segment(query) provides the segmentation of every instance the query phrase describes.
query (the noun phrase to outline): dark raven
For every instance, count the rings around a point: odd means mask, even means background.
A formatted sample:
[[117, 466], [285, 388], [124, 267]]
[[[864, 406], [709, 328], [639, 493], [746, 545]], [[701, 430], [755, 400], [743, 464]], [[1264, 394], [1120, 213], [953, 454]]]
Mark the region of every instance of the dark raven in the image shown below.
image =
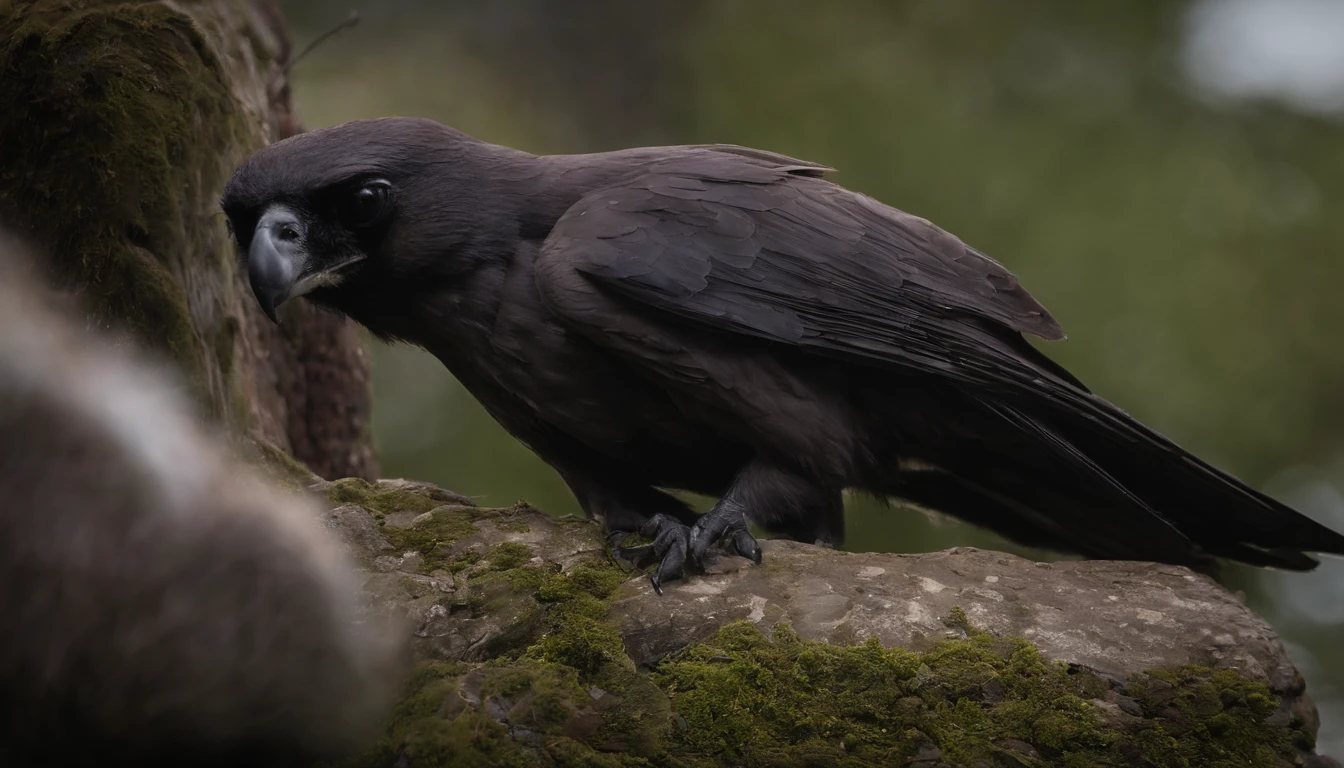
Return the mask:
[[[236, 171], [222, 199], [257, 298], [268, 315], [297, 295], [347, 314], [383, 339], [416, 343], [434, 354], [508, 431], [559, 472], [589, 515], [602, 519], [612, 534], [639, 531], [654, 542], [634, 554], [661, 559], [653, 584], [681, 576], [685, 558], [698, 565], [714, 541], [759, 562], [761, 552], [746, 523], [799, 540], [837, 545], [843, 534], [842, 490], [852, 488], [948, 513], [1026, 544], [1098, 558], [1153, 560], [1211, 570], [1216, 556], [1301, 571], [1317, 565], [1304, 551], [1344, 553], [1344, 538], [1203, 462], [1094, 394], [1022, 336], [1062, 339], [1060, 324], [1001, 265], [933, 224], [825, 180], [826, 167], [760, 150], [724, 145], [656, 147], [583, 155], [539, 156], [483, 142], [430, 120], [387, 118], [355, 121], [291, 138], [257, 152]], [[700, 518], [662, 489], [683, 489], [719, 497], [712, 511]]]

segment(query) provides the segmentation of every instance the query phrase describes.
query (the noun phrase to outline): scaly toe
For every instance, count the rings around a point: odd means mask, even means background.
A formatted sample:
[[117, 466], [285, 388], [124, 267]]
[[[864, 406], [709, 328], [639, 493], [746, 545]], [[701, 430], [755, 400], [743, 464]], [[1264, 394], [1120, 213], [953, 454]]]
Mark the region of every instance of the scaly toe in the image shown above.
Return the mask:
[[758, 565], [762, 562], [762, 553], [759, 544], [751, 533], [746, 528], [733, 533], [729, 541], [729, 546], [736, 554], [749, 559]]

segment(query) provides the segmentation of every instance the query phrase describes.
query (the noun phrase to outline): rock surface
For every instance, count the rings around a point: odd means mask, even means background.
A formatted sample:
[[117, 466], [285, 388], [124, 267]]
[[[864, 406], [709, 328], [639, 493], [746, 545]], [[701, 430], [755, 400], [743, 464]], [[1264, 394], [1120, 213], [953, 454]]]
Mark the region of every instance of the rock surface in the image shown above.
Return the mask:
[[972, 625], [997, 635], [1020, 636], [1034, 643], [1045, 657], [1087, 667], [1117, 679], [1151, 667], [1196, 665], [1241, 669], [1271, 682], [1276, 692], [1297, 697], [1303, 684], [1281, 641], [1269, 625], [1213, 580], [1176, 566], [1110, 561], [1036, 563], [1005, 553], [966, 548], [916, 555], [836, 553], [788, 541], [765, 541], [763, 566], [754, 568], [743, 560], [722, 558], [717, 573], [668, 587], [660, 601], [643, 581], [631, 582], [635, 594], [614, 603], [629, 654], [640, 663], [647, 663], [710, 634], [725, 622], [744, 619], [765, 627], [786, 621], [805, 639], [843, 645], [876, 636], [884, 645], [917, 648], [956, 633], [942, 622], [958, 606]]
[[[1224, 588], [1183, 568], [1131, 562], [1034, 563], [1008, 554], [963, 548], [921, 555], [851, 554], [788, 542], [765, 541], [762, 566], [725, 556], [705, 574], [666, 586], [659, 598], [643, 576], [610, 563], [596, 523], [570, 518], [555, 519], [527, 506], [486, 510], [435, 486], [397, 481], [343, 480], [314, 486], [330, 503], [326, 523], [341, 533], [365, 565], [370, 610], [411, 617], [426, 670], [409, 696], [422, 715], [407, 722], [408, 704], [394, 717], [383, 745], [360, 765], [446, 765], [449, 754], [511, 765], [867, 765], [1073, 765], [1339, 765], [1313, 753], [1316, 714], [1301, 677], [1273, 630]], [[783, 688], [779, 681], [818, 660], [830, 660]], [[492, 736], [464, 740], [456, 728]], [[777, 702], [798, 696], [794, 711]]]

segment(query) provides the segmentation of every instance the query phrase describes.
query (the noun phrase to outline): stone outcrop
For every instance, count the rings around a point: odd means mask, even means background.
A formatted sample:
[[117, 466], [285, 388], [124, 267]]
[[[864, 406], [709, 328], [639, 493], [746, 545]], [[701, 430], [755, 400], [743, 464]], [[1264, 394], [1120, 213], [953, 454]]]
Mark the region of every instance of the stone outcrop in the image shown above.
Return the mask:
[[412, 620], [422, 663], [406, 702], [393, 716], [382, 744], [360, 764], [430, 766], [460, 764], [730, 766], [734, 765], [1093, 766], [1337, 766], [1312, 752], [1317, 718], [1301, 677], [1273, 630], [1226, 589], [1183, 568], [1130, 562], [1034, 563], [1012, 555], [965, 548], [921, 555], [851, 554], [788, 542], [765, 541], [762, 566], [724, 556], [708, 573], [668, 585], [660, 598], [643, 577], [610, 561], [596, 524], [574, 518], [555, 519], [526, 505], [488, 510], [430, 484], [347, 479], [313, 486], [330, 507], [324, 522], [341, 534], [363, 563], [370, 611]]

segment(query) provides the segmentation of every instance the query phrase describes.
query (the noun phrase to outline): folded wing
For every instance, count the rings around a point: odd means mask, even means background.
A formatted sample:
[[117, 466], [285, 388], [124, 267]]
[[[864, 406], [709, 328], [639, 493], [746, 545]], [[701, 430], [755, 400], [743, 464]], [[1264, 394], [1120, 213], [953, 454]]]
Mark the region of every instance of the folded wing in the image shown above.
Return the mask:
[[937, 378], [960, 388], [1024, 434], [1048, 435], [1041, 443], [1087, 476], [1122, 490], [1144, 511], [1166, 519], [1209, 552], [1285, 567], [1309, 568], [1315, 562], [1293, 550], [1344, 552], [1344, 538], [1203, 462], [1086, 389], [1077, 379], [1032, 347], [1021, 334], [1060, 340], [1063, 329], [1003, 266], [933, 224], [821, 179], [825, 168], [773, 154], [733, 147], [703, 147], [673, 156], [625, 182], [587, 194], [559, 220], [543, 246], [538, 279], [570, 269], [653, 314], [721, 332], [752, 337], [855, 363]]

